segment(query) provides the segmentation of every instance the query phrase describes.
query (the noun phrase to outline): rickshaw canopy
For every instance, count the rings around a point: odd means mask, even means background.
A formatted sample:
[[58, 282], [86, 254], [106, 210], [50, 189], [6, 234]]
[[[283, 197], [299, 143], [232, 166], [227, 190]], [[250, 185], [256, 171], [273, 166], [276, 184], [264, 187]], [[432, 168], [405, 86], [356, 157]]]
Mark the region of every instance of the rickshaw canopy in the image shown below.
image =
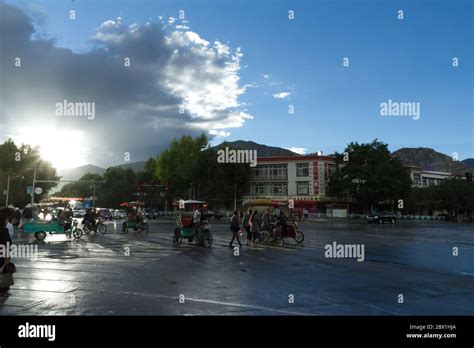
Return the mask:
[[131, 202], [125, 202], [120, 204], [121, 207], [134, 206], [144, 206], [145, 204], [145, 203], [137, 201], [133, 201]]

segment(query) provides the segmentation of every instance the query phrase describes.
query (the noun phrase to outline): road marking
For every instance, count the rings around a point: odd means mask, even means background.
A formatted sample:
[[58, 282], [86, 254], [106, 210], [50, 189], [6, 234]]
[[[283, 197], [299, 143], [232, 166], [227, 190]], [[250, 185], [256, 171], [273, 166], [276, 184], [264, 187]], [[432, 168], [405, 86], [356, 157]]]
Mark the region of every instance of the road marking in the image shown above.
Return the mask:
[[[227, 306], [260, 310], [264, 310], [283, 314], [292, 315], [305, 316], [310, 314], [306, 313], [296, 312], [278, 309], [269, 307], [239, 303], [219, 301], [204, 299], [193, 298], [185, 297], [185, 301], [188, 301], [200, 303], [206, 303]], [[135, 292], [124, 291], [120, 291], [115, 294], [141, 296], [146, 297], [157, 298], [161, 298], [179, 301], [181, 299], [177, 296], [172, 296], [160, 294], [139, 293]], [[80, 289], [83, 291], [108, 292], [104, 290], [98, 290]]]

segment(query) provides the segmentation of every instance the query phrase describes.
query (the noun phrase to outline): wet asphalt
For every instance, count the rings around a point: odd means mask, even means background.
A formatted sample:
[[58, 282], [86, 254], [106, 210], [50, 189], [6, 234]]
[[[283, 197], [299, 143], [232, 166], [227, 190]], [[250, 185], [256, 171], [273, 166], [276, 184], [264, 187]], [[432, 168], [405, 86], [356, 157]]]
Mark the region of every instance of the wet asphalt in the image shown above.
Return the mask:
[[[172, 234], [175, 226], [173, 221], [162, 218], [150, 222], [149, 234], [121, 233], [121, 221], [107, 223], [108, 229], [106, 235], [91, 235], [75, 240], [63, 235], [48, 236], [44, 242], [38, 244], [38, 256], [31, 259], [22, 258], [13, 260], [17, 267], [15, 282], [8, 295], [0, 298], [0, 315], [474, 315], [474, 225], [440, 222], [417, 222], [401, 221], [393, 225], [368, 225], [364, 220], [319, 220], [299, 224], [306, 237], [301, 246], [289, 238], [283, 246], [273, 245], [252, 249], [243, 245], [237, 257], [234, 250], [227, 247], [230, 237], [227, 221], [213, 222], [212, 227], [214, 242], [212, 248], [190, 245], [185, 241], [179, 246], [173, 244]], [[354, 258], [329, 258], [325, 256], [325, 245], [338, 243], [364, 245], [364, 261], [359, 262]], [[36, 243], [33, 237], [17, 233], [14, 240], [18, 243]], [[458, 256], [453, 256], [453, 248], [457, 248]]]

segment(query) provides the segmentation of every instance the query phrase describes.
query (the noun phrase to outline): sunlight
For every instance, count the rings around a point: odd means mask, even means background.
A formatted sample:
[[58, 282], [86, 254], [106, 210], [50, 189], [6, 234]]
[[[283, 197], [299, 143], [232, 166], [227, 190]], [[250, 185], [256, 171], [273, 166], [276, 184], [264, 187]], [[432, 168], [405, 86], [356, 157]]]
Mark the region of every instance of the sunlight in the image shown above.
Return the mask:
[[45, 160], [51, 162], [54, 167], [58, 169], [72, 168], [86, 164], [85, 157], [83, 151], [83, 131], [58, 130], [54, 127], [48, 126], [41, 126], [39, 127], [28, 127], [20, 128], [13, 140], [16, 142], [40, 147], [41, 157]]

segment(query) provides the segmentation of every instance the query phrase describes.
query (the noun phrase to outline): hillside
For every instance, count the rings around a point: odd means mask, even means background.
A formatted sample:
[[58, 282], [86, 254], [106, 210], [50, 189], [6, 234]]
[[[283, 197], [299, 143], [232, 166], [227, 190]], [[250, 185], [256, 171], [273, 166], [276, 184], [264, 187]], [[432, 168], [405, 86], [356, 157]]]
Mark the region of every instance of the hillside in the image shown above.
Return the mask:
[[462, 161], [461, 162], [465, 165], [471, 168], [474, 168], [474, 158], [468, 158], [470, 159], [466, 159]]
[[462, 174], [469, 171], [473, 171], [473, 168], [460, 161], [455, 161], [449, 156], [438, 152], [430, 148], [403, 148], [393, 152], [393, 155], [401, 159], [404, 165], [418, 166], [424, 169], [424, 170], [448, 172]]
[[136, 172], [143, 171], [145, 167], [145, 165], [147, 161], [138, 161], [140, 162], [135, 162], [119, 165], [116, 167], [122, 167], [120, 168], [126, 169], [130, 168]]
[[284, 156], [299, 156], [299, 154], [283, 148], [264, 145], [249, 141], [237, 140], [239, 141], [228, 142], [224, 142], [221, 144], [214, 147], [214, 149], [219, 149], [228, 146], [235, 149], [250, 150], [257, 150], [257, 157]]
[[59, 169], [58, 171], [58, 175], [62, 177], [62, 180], [77, 180], [81, 178], [84, 174], [90, 173], [102, 175], [106, 170], [105, 169], [91, 164], [86, 165], [74, 168], [64, 169]]

